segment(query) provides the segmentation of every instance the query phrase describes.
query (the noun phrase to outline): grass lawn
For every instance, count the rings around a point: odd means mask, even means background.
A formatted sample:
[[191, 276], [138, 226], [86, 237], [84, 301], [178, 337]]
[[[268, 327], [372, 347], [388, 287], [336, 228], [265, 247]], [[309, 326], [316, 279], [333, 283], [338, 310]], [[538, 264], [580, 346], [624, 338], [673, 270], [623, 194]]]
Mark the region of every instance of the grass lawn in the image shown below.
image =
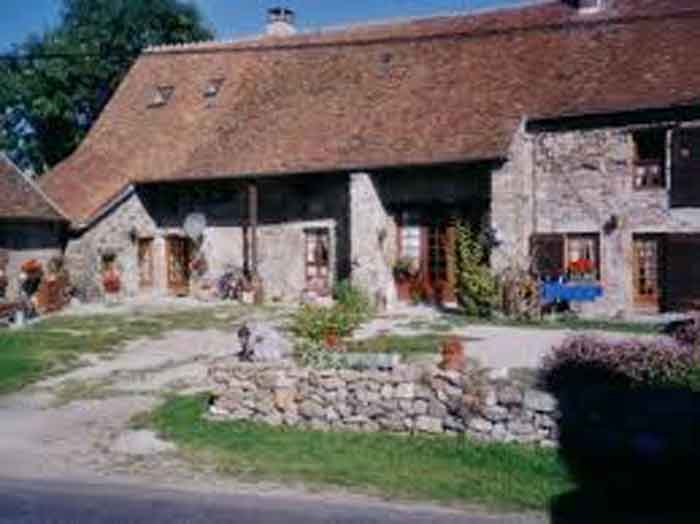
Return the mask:
[[123, 314], [84, 316], [57, 316], [48, 318], [21, 330], [0, 330], [0, 394], [14, 391], [51, 373], [67, 370], [76, 365], [81, 355], [87, 353], [106, 353], [114, 350], [124, 343], [135, 339], [157, 337], [168, 331], [179, 329], [203, 329], [212, 328], [231, 329], [232, 322], [239, 318], [243, 309], [228, 306], [167, 313], [128, 315]]
[[385, 334], [361, 340], [352, 340], [348, 342], [347, 350], [350, 352], [398, 353], [405, 357], [408, 357], [419, 354], [437, 354], [442, 340], [446, 338], [443, 334], [433, 333], [427, 333], [418, 335], [397, 335]]
[[433, 322], [426, 322], [414, 321], [406, 326], [416, 329], [426, 329], [437, 332], [444, 332], [454, 328], [464, 327], [472, 325], [485, 325], [511, 327], [580, 331], [601, 331], [615, 333], [625, 333], [633, 335], [659, 335], [664, 324], [649, 322], [639, 322], [615, 320], [595, 319], [584, 319], [563, 315], [547, 317], [541, 320], [525, 320], [521, 321], [502, 318], [493, 318], [489, 319], [469, 317], [453, 313], [443, 314], [439, 321]]
[[545, 510], [551, 498], [568, 491], [573, 487], [555, 451], [506, 444], [481, 444], [468, 441], [463, 447], [455, 437], [400, 436], [396, 435], [331, 432], [327, 433], [284, 428], [276, 428], [244, 422], [213, 422], [202, 418], [206, 403], [203, 397], [174, 397], [153, 413], [139, 417], [133, 424], [138, 427], [150, 427], [177, 443], [182, 451], [197, 464], [214, 464], [218, 471], [246, 480], [302, 481], [311, 486], [336, 486], [397, 498], [467, 504], [481, 504], [494, 509], [516, 509]]

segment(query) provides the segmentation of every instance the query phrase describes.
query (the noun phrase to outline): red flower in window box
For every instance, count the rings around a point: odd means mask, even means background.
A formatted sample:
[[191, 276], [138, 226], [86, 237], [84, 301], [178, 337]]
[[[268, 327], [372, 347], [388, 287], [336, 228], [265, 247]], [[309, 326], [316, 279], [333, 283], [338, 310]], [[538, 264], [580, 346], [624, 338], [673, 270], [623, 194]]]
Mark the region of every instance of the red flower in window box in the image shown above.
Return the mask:
[[588, 277], [592, 277], [595, 271], [595, 264], [591, 259], [583, 258], [570, 262], [567, 269], [571, 277], [576, 278]]
[[121, 288], [121, 281], [119, 273], [115, 270], [108, 270], [103, 276], [102, 280], [104, 289], [106, 293], [114, 294], [119, 292]]

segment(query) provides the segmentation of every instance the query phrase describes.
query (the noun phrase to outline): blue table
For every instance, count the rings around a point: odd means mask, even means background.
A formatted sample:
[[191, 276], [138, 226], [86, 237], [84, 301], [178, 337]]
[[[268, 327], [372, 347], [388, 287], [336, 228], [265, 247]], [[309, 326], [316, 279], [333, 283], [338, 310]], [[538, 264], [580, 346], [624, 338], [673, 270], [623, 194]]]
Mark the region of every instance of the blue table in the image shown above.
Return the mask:
[[603, 296], [603, 288], [599, 284], [591, 283], [573, 283], [545, 282], [540, 285], [540, 294], [542, 303], [546, 305], [557, 302], [591, 302]]

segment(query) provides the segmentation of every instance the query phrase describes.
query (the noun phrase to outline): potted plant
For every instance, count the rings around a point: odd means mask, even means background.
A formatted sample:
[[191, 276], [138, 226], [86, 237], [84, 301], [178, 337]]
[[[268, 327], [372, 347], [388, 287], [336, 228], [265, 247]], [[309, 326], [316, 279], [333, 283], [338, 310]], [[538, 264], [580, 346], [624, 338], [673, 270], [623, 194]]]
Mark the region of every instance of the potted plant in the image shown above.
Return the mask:
[[417, 278], [420, 272], [420, 267], [419, 263], [416, 259], [408, 257], [400, 257], [394, 265], [393, 270], [398, 295], [401, 300], [413, 300], [413, 289], [416, 285]]
[[404, 281], [409, 280], [417, 275], [419, 271], [419, 266], [418, 261], [410, 257], [400, 257], [395, 263], [393, 268], [394, 276], [397, 281]]

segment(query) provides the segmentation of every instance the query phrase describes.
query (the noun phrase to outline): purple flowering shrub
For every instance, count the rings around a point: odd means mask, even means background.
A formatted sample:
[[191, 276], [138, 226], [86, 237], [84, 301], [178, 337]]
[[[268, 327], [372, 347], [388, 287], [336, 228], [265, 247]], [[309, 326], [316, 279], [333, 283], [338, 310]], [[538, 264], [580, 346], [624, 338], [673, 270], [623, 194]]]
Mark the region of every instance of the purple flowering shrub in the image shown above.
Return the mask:
[[700, 348], [700, 313], [696, 313], [686, 320], [679, 322], [672, 330], [670, 334], [678, 341], [683, 344]]
[[544, 359], [541, 378], [545, 386], [553, 392], [574, 388], [578, 385], [604, 384], [610, 386], [633, 387], [681, 388], [700, 391], [700, 347], [682, 343], [671, 338], [660, 338], [652, 340], [640, 340], [636, 339], [614, 340], [591, 336], [576, 336], [568, 339]]

